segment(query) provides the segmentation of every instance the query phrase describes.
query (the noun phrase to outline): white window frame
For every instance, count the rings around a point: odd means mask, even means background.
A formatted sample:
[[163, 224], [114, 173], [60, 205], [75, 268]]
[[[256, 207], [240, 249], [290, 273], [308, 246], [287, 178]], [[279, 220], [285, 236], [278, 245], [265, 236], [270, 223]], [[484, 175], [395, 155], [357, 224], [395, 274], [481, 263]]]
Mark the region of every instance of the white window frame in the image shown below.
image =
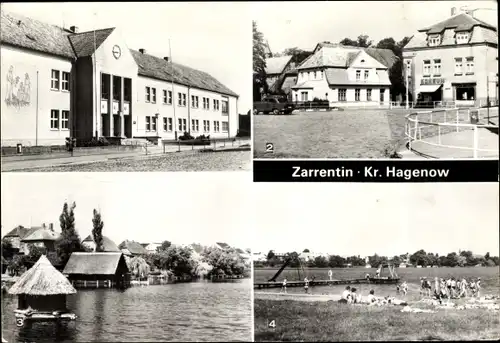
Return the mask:
[[69, 110], [63, 110], [61, 111], [60, 122], [61, 120], [60, 126], [61, 130], [69, 130]]
[[369, 76], [369, 70], [365, 70], [364, 73], [364, 80], [367, 80]]
[[222, 131], [223, 133], [227, 133], [229, 130], [229, 122], [227, 121], [222, 121]]
[[182, 93], [180, 92], [178, 92], [178, 106], [182, 106]]
[[147, 86], [145, 88], [145, 102], [149, 103], [151, 100], [151, 87]]
[[361, 80], [361, 70], [356, 70], [356, 81]]
[[469, 75], [470, 75], [474, 74], [474, 57], [470, 56], [465, 59], [466, 61], [466, 74]]
[[146, 116], [145, 119], [145, 130], [148, 132], [152, 131], [151, 130], [151, 118], [150, 116]]
[[437, 34], [438, 35], [429, 35], [428, 39], [429, 45], [430, 46], [436, 46], [440, 45], [441, 41], [441, 35]]
[[151, 88], [151, 95], [152, 95], [151, 99], [151, 103], [156, 103], [156, 88], [152, 87], [154, 88]]
[[163, 104], [167, 104], [168, 100], [167, 93], [168, 95], [167, 90], [163, 89], [163, 94], [162, 96], [163, 100]]
[[459, 57], [460, 58], [455, 58], [455, 65], [454, 74], [457, 75], [462, 75], [463, 73], [463, 58]]
[[51, 72], [51, 90], [55, 90], [59, 91], [61, 83], [60, 80], [61, 75], [59, 70], [52, 69]]
[[465, 32], [457, 32], [455, 37], [456, 41], [456, 44], [467, 44], [469, 41], [469, 32], [463, 31]]
[[[68, 72], [62, 71], [61, 87], [61, 91], [69, 92], [70, 90], [70, 73]], [[67, 80], [66, 78], [67, 76]]]
[[423, 76], [426, 77], [430, 77], [431, 73], [431, 60], [424, 60], [423, 63]]
[[372, 89], [367, 89], [367, 101], [372, 101]]
[[360, 98], [361, 98], [360, 93], [361, 95], [361, 89], [355, 89], [355, 101], [357, 102], [361, 101]]
[[[59, 131], [60, 129], [60, 111], [56, 109], [51, 109], [50, 116], [50, 129], [55, 131]], [[54, 115], [55, 113], [55, 117]]]
[[341, 101], [347, 101], [347, 89], [345, 88], [339, 88], [338, 91], [338, 100]]
[[151, 130], [152, 132], [156, 132], [157, 130], [157, 117], [155, 116], [151, 116], [152, 120], [151, 118]]
[[441, 74], [441, 59], [434, 59], [433, 62], [433, 76], [440, 76]]
[[214, 132], [220, 132], [220, 122], [215, 120], [214, 121]]
[[168, 92], [168, 100], [167, 104], [172, 105], [173, 101], [173, 94], [171, 90], [166, 91]]

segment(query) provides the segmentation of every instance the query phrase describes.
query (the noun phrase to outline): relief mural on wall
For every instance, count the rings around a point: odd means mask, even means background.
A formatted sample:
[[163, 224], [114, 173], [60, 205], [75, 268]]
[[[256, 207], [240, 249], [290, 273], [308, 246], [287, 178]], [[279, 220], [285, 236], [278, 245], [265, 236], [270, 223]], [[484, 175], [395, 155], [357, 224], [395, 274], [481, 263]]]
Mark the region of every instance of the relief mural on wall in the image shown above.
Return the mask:
[[11, 65], [6, 76], [5, 99], [4, 98], [5, 104], [9, 107], [13, 107], [19, 109], [22, 107], [29, 106], [31, 101], [31, 83], [30, 78], [28, 73], [24, 73], [24, 77], [15, 74], [14, 65]]

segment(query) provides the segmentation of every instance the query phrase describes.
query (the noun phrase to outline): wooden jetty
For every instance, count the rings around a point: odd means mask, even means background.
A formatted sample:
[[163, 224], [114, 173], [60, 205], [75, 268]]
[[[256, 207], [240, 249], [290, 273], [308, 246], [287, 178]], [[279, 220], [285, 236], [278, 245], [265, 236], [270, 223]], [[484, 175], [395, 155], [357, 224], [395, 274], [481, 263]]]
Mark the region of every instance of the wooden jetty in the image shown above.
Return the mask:
[[[399, 278], [385, 278], [381, 277], [379, 278], [373, 277], [371, 278], [345, 279], [343, 280], [310, 280], [308, 283], [310, 287], [317, 286], [347, 285], [352, 284], [396, 284], [399, 282]], [[281, 288], [284, 284], [281, 282], [254, 282], [254, 289], [271, 288]], [[287, 281], [286, 287], [305, 287], [305, 282], [303, 281]]]

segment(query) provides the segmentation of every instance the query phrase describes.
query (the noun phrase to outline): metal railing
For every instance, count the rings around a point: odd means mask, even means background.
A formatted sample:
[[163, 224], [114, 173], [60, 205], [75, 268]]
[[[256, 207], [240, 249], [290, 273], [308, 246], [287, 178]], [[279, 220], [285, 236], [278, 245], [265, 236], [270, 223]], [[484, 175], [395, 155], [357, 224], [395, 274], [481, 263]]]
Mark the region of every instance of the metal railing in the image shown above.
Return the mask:
[[[247, 137], [232, 137], [230, 138], [219, 138], [201, 139], [179, 140], [162, 140], [161, 143], [163, 147], [163, 153], [167, 153], [166, 148], [168, 146], [177, 146], [177, 152], [181, 152], [181, 147], [184, 146], [191, 147], [191, 150], [195, 150], [195, 148], [204, 150], [211, 149], [216, 150], [219, 148], [225, 149], [230, 147], [233, 148], [240, 148], [244, 145], [248, 144], [250, 149], [250, 139]], [[216, 145], [219, 144], [219, 147]]]
[[[416, 142], [423, 143], [432, 146], [454, 149], [467, 150], [471, 151], [474, 159], [478, 159], [481, 152], [498, 156], [498, 146], [494, 149], [480, 147], [480, 134], [486, 129], [498, 133], [498, 107], [493, 108], [459, 108], [421, 111], [409, 113], [405, 118], [405, 135], [407, 139], [408, 149], [419, 152], [412, 148]], [[466, 131], [471, 129], [473, 132], [471, 141], [466, 145], [444, 144], [442, 141], [444, 135], [456, 132]], [[496, 118], [496, 124], [490, 120]]]

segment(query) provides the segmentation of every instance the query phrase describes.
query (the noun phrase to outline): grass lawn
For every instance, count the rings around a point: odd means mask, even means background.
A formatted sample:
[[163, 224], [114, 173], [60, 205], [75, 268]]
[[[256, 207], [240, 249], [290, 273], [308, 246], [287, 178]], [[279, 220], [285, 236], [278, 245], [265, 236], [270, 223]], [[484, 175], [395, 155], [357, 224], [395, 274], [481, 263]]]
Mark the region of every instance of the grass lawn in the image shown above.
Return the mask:
[[76, 164], [30, 169], [25, 170], [31, 172], [70, 172], [74, 171], [83, 172], [97, 172], [116, 171], [121, 172], [128, 171], [133, 172], [156, 171], [226, 171], [251, 170], [251, 151], [229, 151], [227, 152], [210, 152], [202, 153], [198, 152], [190, 153], [171, 153], [134, 159], [122, 159], [102, 161], [84, 164]]
[[[403, 109], [394, 110], [382, 109], [347, 109], [343, 111], [319, 112], [303, 112], [290, 116], [254, 115], [254, 157], [259, 158], [385, 158], [385, 149], [398, 150], [404, 143], [404, 116], [409, 112]], [[265, 143], [273, 143], [275, 154], [265, 153]]]
[[[500, 320], [498, 314], [491, 311], [481, 309], [460, 311], [456, 310], [441, 310], [436, 313], [400, 313], [401, 306], [387, 307], [379, 307], [355, 306], [337, 303], [332, 301], [326, 302], [280, 301], [255, 299], [254, 304], [255, 341], [344, 341], [377, 340], [383, 341], [396, 340], [463, 340], [496, 339], [500, 338]], [[268, 323], [274, 319], [276, 324], [275, 328], [268, 327]]]

